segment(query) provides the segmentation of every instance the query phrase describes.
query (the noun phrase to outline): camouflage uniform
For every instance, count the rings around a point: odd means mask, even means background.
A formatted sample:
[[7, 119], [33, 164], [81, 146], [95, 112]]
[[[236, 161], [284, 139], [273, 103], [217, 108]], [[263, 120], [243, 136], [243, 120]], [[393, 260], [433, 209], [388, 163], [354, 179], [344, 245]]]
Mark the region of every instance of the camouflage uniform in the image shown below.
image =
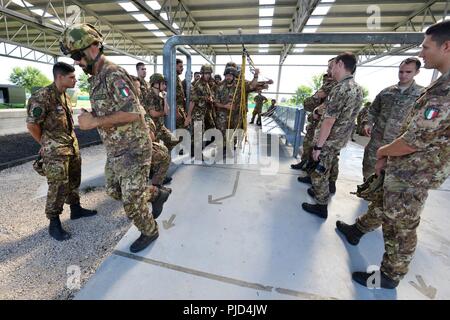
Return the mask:
[[[225, 80], [221, 85], [217, 88], [215, 98], [215, 102], [225, 105], [233, 101], [233, 105], [235, 109], [240, 107], [236, 101], [238, 101], [236, 96], [234, 100], [233, 100], [233, 96], [236, 90], [237, 82], [233, 81], [229, 86]], [[228, 125], [229, 123], [230, 110], [222, 108], [217, 108], [216, 115], [216, 125], [217, 129], [221, 131], [222, 135], [225, 139], [226, 135], [226, 131], [228, 127], [232, 129], [236, 127], [235, 119], [231, 114], [230, 125]], [[230, 113], [233, 114], [233, 112]]]
[[403, 123], [407, 117], [413, 106], [414, 102], [422, 93], [424, 88], [413, 82], [410, 87], [402, 92], [398, 85], [391, 86], [381, 91], [376, 97], [369, 110], [367, 118], [367, 125], [372, 126], [372, 131], [370, 140], [368, 144], [365, 148], [363, 162], [363, 175], [366, 180], [374, 171], [376, 160], [376, 151], [382, 146], [391, 143], [398, 135]]
[[385, 247], [385, 251], [380, 270], [393, 280], [401, 280], [406, 274], [416, 248], [417, 240], [416, 230], [420, 221], [420, 214], [428, 195], [428, 190], [438, 188], [448, 177], [450, 173], [450, 145], [449, 141], [450, 123], [450, 72], [447, 72], [429, 86], [416, 102], [403, 127], [400, 138], [418, 151], [407, 155], [389, 158], [385, 170], [383, 201], [377, 204], [364, 215], [358, 218], [357, 223], [358, 229], [363, 232], [369, 232], [382, 225]]
[[[217, 128], [216, 127], [215, 121], [216, 117], [216, 110], [214, 106], [214, 103], [210, 104], [206, 112], [205, 117], [205, 130]], [[216, 82], [212, 77], [208, 83], [208, 84], [210, 88], [212, 98], [214, 98], [218, 87]]]
[[69, 96], [65, 93], [59, 93], [54, 83], [37, 91], [30, 97], [27, 107], [27, 123], [40, 125], [42, 135], [41, 139], [42, 153], [44, 164], [43, 168], [48, 182], [48, 190], [45, 213], [49, 219], [57, 217], [62, 213], [64, 202], [71, 205], [80, 203], [79, 190], [81, 179], [81, 161], [78, 143], [74, 130], [74, 125], [72, 115], [72, 108]]
[[263, 104], [267, 101], [268, 101], [266, 97], [260, 94], [259, 94], [254, 98], [255, 102], [255, 107], [253, 112], [252, 115], [251, 123], [253, 123], [256, 116], [257, 115], [258, 115], [257, 122], [257, 124], [261, 124], [261, 116]]
[[362, 89], [354, 80], [353, 76], [349, 75], [337, 83], [330, 93], [325, 104], [325, 111], [317, 127], [315, 136], [317, 140], [319, 130], [324, 119], [331, 118], [336, 119], [328, 137], [324, 144], [321, 152], [319, 165], [311, 175], [311, 178], [316, 201], [321, 205], [327, 205], [329, 197], [329, 184], [331, 169], [334, 162], [337, 158], [341, 149], [345, 146], [351, 135], [357, 114], [363, 99]]
[[142, 79], [138, 77], [140, 84], [140, 91], [139, 100], [142, 101], [145, 96], [151, 89], [150, 84], [144, 79]]
[[[326, 98], [322, 99], [317, 97], [314, 94], [313, 96], [306, 98], [303, 104], [305, 111], [309, 112], [307, 119], [308, 123], [306, 129], [306, 133], [303, 142], [303, 149], [301, 157], [301, 161], [312, 161], [312, 153], [314, 145], [314, 135], [320, 121], [320, 118], [316, 120], [313, 118], [313, 114], [314, 110], [324, 102]], [[337, 181], [338, 176], [339, 172], [339, 153], [333, 160], [331, 164], [330, 181], [333, 182]], [[319, 90], [324, 91], [328, 96], [337, 83], [332, 78], [327, 76], [325, 79], [323, 84]]]
[[100, 72], [90, 78], [91, 87], [90, 98], [94, 116], [108, 116], [119, 111], [142, 114], [142, 121], [137, 121], [123, 125], [118, 125], [111, 127], [99, 127], [98, 130], [106, 149], [107, 157], [105, 168], [106, 191], [112, 198], [122, 201], [126, 215], [130, 218], [141, 233], [148, 236], [152, 236], [159, 231], [153, 217], [149, 212], [148, 203], [156, 199], [159, 194], [158, 189], [147, 184], [150, 168], [152, 153], [152, 142], [149, 136], [149, 129], [144, 120], [145, 111], [138, 101], [131, 78], [124, 69], [106, 60], [99, 68]]
[[195, 122], [199, 121], [203, 123], [203, 130], [205, 130], [205, 118], [207, 114], [209, 115], [208, 111], [211, 110], [211, 105], [210, 101], [213, 97], [211, 89], [208, 83], [201, 78], [192, 89], [190, 99], [193, 104], [192, 117], [192, 129]]
[[177, 129], [181, 128], [185, 128], [185, 124], [186, 114], [185, 110], [186, 104], [186, 99], [183, 87], [182, 82], [179, 76], [177, 76], [176, 89], [176, 101], [177, 109], [178, 113], [182, 116], [177, 115], [176, 122], [176, 127]]
[[[164, 117], [151, 117], [156, 126], [156, 141], [162, 140], [164, 144], [170, 152], [178, 143], [178, 139], [165, 127], [164, 121]], [[150, 111], [164, 112], [164, 99], [154, 92], [154, 90], [150, 90], [145, 97], [144, 95], [143, 105], [146, 113], [150, 115]]]
[[[171, 159], [168, 149], [162, 144], [152, 141], [152, 151], [151, 170], [153, 173], [152, 181], [154, 185], [162, 185], [163, 182], [167, 174], [170, 165]], [[150, 132], [152, 132], [156, 137], [156, 125], [148, 114], [146, 114], [145, 119], [149, 128]]]
[[354, 131], [354, 133], [358, 134], [359, 135], [365, 135], [364, 131], [364, 127], [367, 123], [367, 119], [369, 110], [371, 104], [370, 103], [362, 107], [358, 114], [356, 122], [356, 127]]

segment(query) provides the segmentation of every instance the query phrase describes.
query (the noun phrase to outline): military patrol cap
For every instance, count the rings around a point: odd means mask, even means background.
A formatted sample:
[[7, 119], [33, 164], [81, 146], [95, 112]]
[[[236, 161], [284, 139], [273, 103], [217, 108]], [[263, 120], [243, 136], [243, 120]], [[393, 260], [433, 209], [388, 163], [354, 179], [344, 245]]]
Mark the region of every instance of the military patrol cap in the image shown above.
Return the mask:
[[66, 28], [63, 32], [60, 38], [60, 48], [63, 54], [68, 55], [76, 51], [81, 51], [87, 48], [91, 45], [96, 42], [103, 43], [103, 36], [93, 25], [89, 24], [75, 24]]
[[41, 156], [39, 156], [33, 163], [33, 167], [34, 169], [39, 175], [44, 176], [45, 176], [45, 172], [43, 168], [43, 160]]
[[382, 196], [383, 192], [384, 178], [385, 174], [383, 170], [380, 175], [377, 176], [375, 173], [368, 177], [363, 184], [357, 186], [357, 190], [356, 195], [359, 197], [364, 199], [368, 201], [374, 201], [377, 197]]

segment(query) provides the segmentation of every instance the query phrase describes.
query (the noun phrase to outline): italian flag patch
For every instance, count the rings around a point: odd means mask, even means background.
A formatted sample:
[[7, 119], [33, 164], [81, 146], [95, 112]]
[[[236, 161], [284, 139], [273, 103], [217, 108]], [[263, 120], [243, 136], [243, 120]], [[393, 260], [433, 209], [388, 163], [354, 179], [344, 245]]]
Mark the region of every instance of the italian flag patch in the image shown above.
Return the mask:
[[128, 87], [122, 87], [120, 90], [121, 96], [124, 97], [128, 97], [130, 93], [130, 91]]
[[430, 120], [434, 119], [435, 118], [439, 115], [439, 110], [435, 108], [427, 108], [424, 113], [425, 119]]

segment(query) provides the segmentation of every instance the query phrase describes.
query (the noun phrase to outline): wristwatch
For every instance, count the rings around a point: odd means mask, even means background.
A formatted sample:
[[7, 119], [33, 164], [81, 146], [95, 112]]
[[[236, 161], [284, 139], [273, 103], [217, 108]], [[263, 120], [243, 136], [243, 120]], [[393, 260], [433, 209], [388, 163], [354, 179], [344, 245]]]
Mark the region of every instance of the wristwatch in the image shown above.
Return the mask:
[[322, 147], [318, 147], [316, 144], [313, 148], [313, 150], [322, 150]]

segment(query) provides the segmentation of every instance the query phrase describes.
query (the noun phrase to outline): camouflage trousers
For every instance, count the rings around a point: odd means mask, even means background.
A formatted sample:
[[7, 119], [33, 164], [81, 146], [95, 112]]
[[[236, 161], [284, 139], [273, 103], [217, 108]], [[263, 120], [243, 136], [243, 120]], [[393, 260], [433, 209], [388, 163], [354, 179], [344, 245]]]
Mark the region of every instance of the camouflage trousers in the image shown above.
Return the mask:
[[384, 144], [378, 139], [376, 139], [373, 135], [364, 150], [364, 154], [362, 167], [363, 175], [364, 179], [366, 179], [375, 172], [375, 165], [377, 160], [376, 157], [376, 153], [379, 148]]
[[306, 128], [306, 132], [305, 136], [303, 140], [303, 149], [301, 157], [301, 160], [304, 161], [308, 162], [311, 158], [312, 153], [314, 145], [314, 139], [315, 131], [318, 123], [319, 122], [315, 121], [307, 124]]
[[185, 128], [186, 128], [184, 122], [185, 124], [186, 114], [184, 107], [180, 106], [177, 107], [179, 113], [181, 114], [181, 117], [177, 117], [176, 120], [176, 129]]
[[261, 116], [262, 110], [257, 108], [256, 107], [253, 111], [251, 121], [252, 124], [254, 121], [256, 116], [258, 116], [257, 119], [257, 124], [261, 124], [261, 120], [262, 120]]
[[48, 187], [48, 191], [45, 212], [48, 219], [57, 217], [62, 213], [64, 204], [80, 204], [79, 189], [81, 178], [81, 159], [79, 155], [76, 156], [61, 156], [49, 157], [43, 156], [44, 163], [43, 167], [47, 179]]
[[153, 142], [152, 145], [152, 151], [151, 170], [153, 173], [152, 181], [153, 185], [161, 185], [165, 178], [170, 165], [171, 159], [168, 150], [164, 145], [159, 143]]
[[328, 204], [330, 194], [329, 189], [329, 184], [331, 180], [331, 175], [333, 171], [338, 167], [339, 154], [339, 150], [331, 150], [323, 150], [320, 155], [320, 159], [318, 167], [311, 173], [311, 177], [313, 189], [315, 193], [315, 199], [318, 204], [324, 205]]
[[205, 130], [212, 129], [216, 128], [215, 119], [215, 113], [212, 109], [208, 109], [206, 112], [204, 119], [205, 126]]
[[144, 161], [136, 161], [136, 158], [131, 159], [126, 155], [113, 158], [108, 158], [105, 167], [106, 191], [108, 195], [117, 200], [122, 201], [125, 213], [129, 219], [131, 219], [139, 231], [145, 235], [150, 236], [158, 232], [157, 224], [149, 210], [148, 203], [154, 201], [159, 194], [158, 188], [147, 184], [150, 169], [150, 165]]
[[169, 129], [167, 129], [164, 125], [158, 124], [156, 126], [156, 141], [163, 141], [164, 144], [167, 148], [170, 155], [170, 151], [179, 143], [179, 139], [177, 139], [175, 135], [173, 135]]
[[383, 236], [385, 245], [385, 251], [380, 268], [382, 272], [392, 279], [399, 281], [407, 274], [409, 265], [413, 257], [417, 243], [417, 235], [416, 230], [420, 222], [420, 215], [428, 195], [428, 190], [423, 188], [417, 188], [403, 185], [399, 188], [399, 183], [387, 181], [386, 178], [384, 186], [383, 198], [370, 204], [367, 213], [357, 219], [356, 224], [358, 229], [365, 233], [376, 229], [382, 225]]

